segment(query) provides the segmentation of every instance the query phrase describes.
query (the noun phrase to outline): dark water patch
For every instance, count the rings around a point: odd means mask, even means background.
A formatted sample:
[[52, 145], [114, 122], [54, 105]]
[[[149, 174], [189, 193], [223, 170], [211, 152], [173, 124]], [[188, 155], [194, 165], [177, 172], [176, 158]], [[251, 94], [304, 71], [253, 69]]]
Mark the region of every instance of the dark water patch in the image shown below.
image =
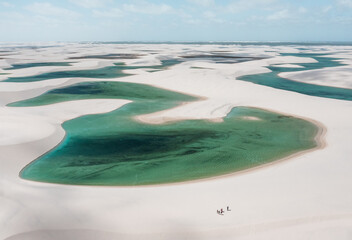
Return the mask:
[[146, 100], [189, 101], [196, 99], [192, 97], [187, 97], [174, 92], [170, 92], [160, 89], [141, 84], [121, 82], [106, 82], [84, 82], [61, 88], [51, 90], [39, 96], [29, 99], [9, 104], [8, 106], [15, 107], [38, 106], [62, 102], [67, 101], [87, 99], [117, 99], [140, 100], [148, 101]]
[[[129, 124], [125, 127], [123, 121], [117, 121], [115, 128], [124, 129], [113, 134], [91, 133], [87, 136], [78, 137], [75, 133], [69, 134], [60, 146], [25, 168], [21, 175], [23, 178], [40, 181], [69, 184], [96, 185], [137, 185], [154, 184], [192, 180], [225, 174], [249, 168], [286, 156], [300, 150], [311, 148], [315, 146], [313, 138], [316, 131], [313, 125], [301, 120], [293, 119], [278, 119], [274, 122], [269, 120], [275, 115], [250, 109], [252, 116], [254, 111], [261, 117], [262, 121], [244, 121], [235, 117], [227, 117], [224, 123], [211, 123], [203, 121], [187, 121], [162, 126]], [[87, 119], [79, 119], [80, 124], [87, 120], [92, 124], [102, 124], [91, 116]], [[70, 133], [70, 126], [79, 122], [65, 124], [65, 129]], [[111, 114], [109, 118], [118, 116]]]
[[181, 56], [182, 58], [191, 59], [204, 59], [202, 58], [209, 59], [236, 59], [240, 60], [244, 58], [246, 60], [250, 59], [253, 60], [260, 60], [265, 58], [257, 57], [248, 57], [227, 55], [223, 55], [207, 54], [200, 54], [198, 55], [187, 55]]
[[116, 66], [110, 66], [105, 68], [86, 70], [63, 71], [45, 73], [33, 76], [19, 77], [11, 77], [4, 81], [7, 82], [31, 82], [47, 80], [51, 79], [64, 78], [73, 78], [77, 77], [88, 78], [116, 78], [131, 75], [123, 73], [121, 68]]
[[107, 54], [103, 55], [92, 55], [76, 57], [70, 57], [67, 59], [137, 59], [144, 55], [136, 54]]
[[212, 69], [212, 68], [198, 67], [192, 66], [191, 69]]
[[230, 53], [234, 51], [226, 50], [218, 50], [216, 51], [212, 51], [211, 54], [218, 54], [221, 53], [219, 54], [224, 53]]
[[165, 41], [157, 42], [152, 42], [134, 41], [136, 42], [124, 41], [116, 42], [112, 41], [114, 42], [97, 42], [95, 43], [104, 44], [164, 44], [177, 45], [181, 44], [186, 45], [222, 45], [224, 46], [219, 46], [219, 48], [227, 48], [225, 47], [229, 45], [250, 46], [319, 46], [323, 45], [330, 46], [352, 46], [352, 42], [348, 41], [328, 41], [306, 42], [275, 42], [247, 41], [249, 42], [243, 41], [237, 41], [219, 42], [213, 41], [189, 42], [172, 42], [168, 41], [164, 42]]
[[36, 63], [31, 63], [17, 64], [13, 64], [12, 67], [4, 69], [7, 70], [11, 70], [27, 68], [35, 67], [50, 66], [69, 66], [71, 65], [70, 62], [40, 62]]
[[216, 63], [223, 63], [228, 64], [242, 62], [257, 60], [266, 59], [262, 57], [235, 56], [231, 55], [227, 55], [207, 54], [199, 54], [197, 55], [188, 55], [180, 56], [186, 60], [208, 60], [213, 61]]
[[113, 66], [110, 66], [102, 68], [85, 70], [62, 71], [45, 73], [33, 76], [19, 77], [10, 77], [3, 81], [8, 82], [30, 82], [46, 80], [52, 79], [63, 78], [73, 78], [77, 77], [86, 78], [115, 78], [127, 76], [132, 75], [130, 74], [123, 73], [123, 70], [134, 69], [149, 68], [158, 69], [164, 69], [181, 62], [175, 58], [170, 60], [162, 60], [162, 65], [146, 66], [128, 66], [121, 63], [118, 63]]

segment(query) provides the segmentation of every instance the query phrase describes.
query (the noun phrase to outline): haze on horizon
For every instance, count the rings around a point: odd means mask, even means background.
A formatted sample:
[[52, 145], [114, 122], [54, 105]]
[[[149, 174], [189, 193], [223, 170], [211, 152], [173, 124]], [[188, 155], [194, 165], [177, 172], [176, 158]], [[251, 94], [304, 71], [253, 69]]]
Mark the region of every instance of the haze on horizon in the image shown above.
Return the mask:
[[113, 0], [64, 0], [60, 1], [48, 0], [0, 0], [0, 20], [1, 42], [56, 41], [352, 41], [352, 0], [226, 0], [222, 1], [210, 0], [184, 0], [176, 1], [142, 0], [121, 1]]

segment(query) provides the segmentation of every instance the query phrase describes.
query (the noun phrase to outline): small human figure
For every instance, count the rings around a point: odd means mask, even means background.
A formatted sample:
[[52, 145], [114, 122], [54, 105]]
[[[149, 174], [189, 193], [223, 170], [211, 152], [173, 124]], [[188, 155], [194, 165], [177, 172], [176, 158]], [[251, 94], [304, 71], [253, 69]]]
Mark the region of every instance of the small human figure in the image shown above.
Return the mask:
[[221, 207], [220, 213], [223, 214], [224, 212], [222, 208]]
[[227, 207], [227, 211], [231, 211], [228, 205]]

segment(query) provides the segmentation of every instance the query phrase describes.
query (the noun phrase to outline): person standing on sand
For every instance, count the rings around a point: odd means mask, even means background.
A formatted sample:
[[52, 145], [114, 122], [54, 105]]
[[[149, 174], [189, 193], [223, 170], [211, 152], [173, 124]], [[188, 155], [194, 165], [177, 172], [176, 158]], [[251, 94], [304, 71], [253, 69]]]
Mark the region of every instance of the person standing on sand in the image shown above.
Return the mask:
[[219, 215], [223, 215], [224, 212], [222, 208], [221, 210], [217, 210], [217, 212]]

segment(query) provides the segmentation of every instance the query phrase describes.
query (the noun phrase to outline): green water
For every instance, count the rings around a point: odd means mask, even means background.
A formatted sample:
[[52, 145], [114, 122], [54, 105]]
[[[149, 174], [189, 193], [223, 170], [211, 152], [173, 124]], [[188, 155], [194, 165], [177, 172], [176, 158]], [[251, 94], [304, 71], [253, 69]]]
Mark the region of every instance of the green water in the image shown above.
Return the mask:
[[[213, 123], [201, 120], [184, 121], [162, 125], [153, 125], [143, 124], [132, 120], [133, 116], [158, 111], [176, 106], [181, 102], [195, 100], [194, 98], [181, 94], [139, 84], [108, 82], [92, 82], [54, 90], [60, 92], [46, 94], [63, 94], [53, 98], [49, 96], [29, 100], [28, 105], [36, 105], [45, 104], [66, 99], [70, 99], [75, 95], [75, 99], [100, 96], [130, 99], [134, 101], [110, 113], [84, 116], [65, 122], [63, 126], [67, 134], [64, 140], [57, 147], [30, 164], [22, 170], [21, 177], [26, 179], [54, 183], [86, 185], [139, 185], [180, 182], [221, 175], [249, 168], [272, 161], [302, 150], [311, 148], [316, 145], [314, 139], [317, 130], [316, 126], [306, 121], [257, 109], [247, 108], [234, 108], [222, 123]], [[245, 116], [258, 117], [261, 121], [245, 120]], [[25, 100], [18, 105], [26, 106]]]
[[13, 64], [12, 67], [4, 69], [5, 70], [11, 70], [27, 68], [35, 67], [48, 66], [70, 66], [70, 63], [68, 62], [36, 62], [38, 63], [33, 63], [17, 64]]
[[117, 99], [140, 100], [138, 101], [145, 100], [180, 101], [190, 101], [195, 99], [193, 98], [173, 92], [166, 91], [145, 85], [132, 83], [103, 81], [101, 82], [84, 82], [61, 88], [51, 90], [43, 94], [33, 98], [8, 104], [8, 106], [15, 107], [24, 107], [45, 105], [67, 101], [87, 99]]
[[62, 71], [45, 73], [33, 76], [19, 77], [10, 77], [3, 82], [32, 82], [52, 79], [63, 78], [72, 78], [76, 77], [85, 78], [116, 78], [120, 77], [129, 76], [130, 74], [123, 73], [123, 70], [133, 69], [148, 68], [154, 69], [155, 71], [164, 69], [181, 62], [176, 59], [171, 59], [169, 60], [162, 60], [162, 65], [148, 66], [129, 66], [119, 63], [115, 63], [115, 65], [102, 68], [85, 70]]
[[313, 96], [345, 100], [352, 101], [352, 89], [347, 89], [334, 87], [322, 86], [289, 80], [284, 78], [279, 77], [278, 74], [282, 72], [289, 72], [298, 71], [319, 69], [329, 67], [343, 66], [341, 63], [337, 62], [335, 58], [320, 57], [323, 54], [304, 54], [300, 53], [296, 54], [281, 54], [285, 56], [290, 56], [311, 57], [319, 61], [316, 63], [312, 63], [298, 64], [305, 68], [286, 68], [269, 66], [268, 68], [273, 72], [267, 73], [243, 76], [237, 79], [240, 80], [271, 87], [279, 89], [291, 91]]
[[[56, 147], [24, 168], [21, 173], [21, 177], [31, 180], [55, 183], [85, 185], [141, 185], [180, 182], [217, 176], [250, 168], [282, 158], [296, 152], [312, 148], [317, 145], [314, 140], [317, 130], [316, 126], [304, 120], [252, 108], [238, 107], [231, 111], [221, 124], [200, 120], [191, 120], [161, 125], [142, 124], [133, 120], [133, 116], [169, 109], [183, 102], [197, 100], [192, 97], [140, 84], [103, 81], [105, 82], [86, 82], [52, 90], [34, 98], [10, 104], [9, 106], [38, 106], [72, 100], [105, 98], [128, 99], [134, 101], [110, 113], [85, 116], [65, 122], [63, 126], [66, 132], [66, 138]], [[101, 69], [51, 73], [17, 79], [13, 81], [38, 81], [50, 78], [65, 77], [90, 77], [109, 78], [126, 75], [121, 70], [139, 68], [116, 64], [116, 66]], [[311, 85], [307, 88], [300, 83], [292, 87], [293, 80], [288, 85], [275, 74], [285, 71], [296, 71], [300, 69], [270, 67], [273, 72], [268, 77], [264, 74], [246, 76], [253, 82], [275, 87], [295, 91], [302, 88], [309, 94], [315, 96], [320, 93], [325, 97], [332, 97], [331, 87], [325, 92], [321, 93], [319, 86]], [[319, 63], [303, 64], [307, 70], [334, 66], [337, 62], [314, 55]], [[170, 60], [162, 65], [151, 67], [156, 71], [178, 63], [178, 60]], [[259, 121], [245, 119], [249, 116], [260, 119]], [[340, 99], [342, 95], [337, 93], [336, 98]]]

